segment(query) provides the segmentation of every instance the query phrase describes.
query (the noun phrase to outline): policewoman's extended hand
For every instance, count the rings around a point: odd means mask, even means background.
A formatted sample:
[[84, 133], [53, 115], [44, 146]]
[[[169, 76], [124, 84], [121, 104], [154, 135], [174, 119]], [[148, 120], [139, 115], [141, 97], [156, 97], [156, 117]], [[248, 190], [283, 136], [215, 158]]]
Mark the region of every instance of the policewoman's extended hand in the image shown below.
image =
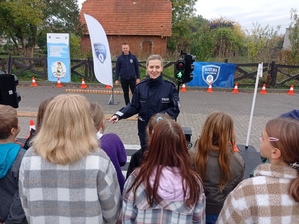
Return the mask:
[[109, 120], [110, 123], [114, 123], [113, 124], [118, 122], [119, 118], [117, 115], [113, 115]]

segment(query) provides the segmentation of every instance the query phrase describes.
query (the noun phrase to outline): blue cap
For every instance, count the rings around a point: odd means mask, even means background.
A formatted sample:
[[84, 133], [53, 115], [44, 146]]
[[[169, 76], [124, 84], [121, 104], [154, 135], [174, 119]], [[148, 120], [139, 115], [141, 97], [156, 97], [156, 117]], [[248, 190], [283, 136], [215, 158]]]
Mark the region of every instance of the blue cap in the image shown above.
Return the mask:
[[288, 112], [287, 112], [281, 115], [280, 117], [289, 118], [299, 120], [299, 110], [293, 110]]

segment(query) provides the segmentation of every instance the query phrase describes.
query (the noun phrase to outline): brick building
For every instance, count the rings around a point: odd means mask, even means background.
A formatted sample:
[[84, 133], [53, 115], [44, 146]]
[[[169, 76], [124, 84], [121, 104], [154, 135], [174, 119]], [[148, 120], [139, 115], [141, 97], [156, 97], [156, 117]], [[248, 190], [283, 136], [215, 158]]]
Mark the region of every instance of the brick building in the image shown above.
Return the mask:
[[[159, 54], [163, 57], [166, 57], [167, 37], [171, 36], [172, 18], [172, 4], [170, 0], [90, 0], [86, 0], [82, 5], [80, 13], [80, 17], [82, 24], [86, 24], [84, 17], [84, 13], [89, 15], [98, 20], [103, 27], [106, 33], [110, 48], [111, 56], [114, 60], [121, 52], [121, 44], [125, 42], [130, 45], [130, 51], [136, 55], [140, 60], [145, 59], [152, 54]], [[91, 47], [88, 31], [87, 30], [85, 35], [82, 39], [82, 50], [86, 52], [90, 51]]]

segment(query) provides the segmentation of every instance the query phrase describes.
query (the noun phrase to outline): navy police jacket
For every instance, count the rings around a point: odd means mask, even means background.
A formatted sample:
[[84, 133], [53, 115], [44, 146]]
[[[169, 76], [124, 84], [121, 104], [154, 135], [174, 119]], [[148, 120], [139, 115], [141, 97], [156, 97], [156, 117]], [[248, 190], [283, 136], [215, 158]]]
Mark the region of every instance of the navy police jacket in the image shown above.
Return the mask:
[[148, 77], [139, 83], [136, 87], [134, 91], [131, 103], [114, 114], [119, 115], [119, 119], [122, 119], [130, 117], [137, 113], [139, 114], [138, 119], [147, 123], [152, 116], [157, 113], [166, 113], [172, 118], [176, 119], [180, 112], [179, 105], [179, 98], [177, 89], [175, 84], [169, 81], [163, 79], [161, 74], [158, 78], [152, 79]]
[[115, 80], [119, 80], [119, 76], [122, 79], [138, 79], [140, 78], [139, 65], [138, 61], [135, 55], [130, 52], [128, 55], [124, 55], [124, 53], [117, 58], [116, 65], [115, 76]]

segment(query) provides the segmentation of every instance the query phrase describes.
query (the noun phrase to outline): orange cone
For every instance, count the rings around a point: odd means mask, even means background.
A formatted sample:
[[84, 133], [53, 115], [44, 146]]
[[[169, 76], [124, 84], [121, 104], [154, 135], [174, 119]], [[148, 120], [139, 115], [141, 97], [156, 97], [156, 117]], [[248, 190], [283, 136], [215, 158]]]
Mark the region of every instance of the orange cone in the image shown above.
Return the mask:
[[180, 92], [187, 92], [185, 84], [183, 84]]
[[263, 84], [262, 91], [261, 89], [260, 94], [267, 94], [266, 89], [266, 84]]
[[236, 83], [233, 91], [231, 92], [234, 94], [238, 94], [239, 93], [238, 90], [238, 83]]
[[233, 151], [236, 152], [240, 152], [237, 146], [238, 145], [233, 145]]
[[106, 85], [105, 89], [106, 88], [107, 89], [111, 89], [112, 87], [110, 85]]
[[57, 85], [56, 83], [56, 88], [60, 88], [63, 87], [60, 81], [60, 78], [58, 76]]
[[294, 95], [294, 85], [291, 85], [291, 86], [288, 92], [286, 93], [289, 95]]
[[84, 89], [88, 87], [87, 86], [85, 83], [84, 78], [82, 78], [82, 83], [80, 88]]
[[37, 129], [35, 127], [34, 120], [31, 119], [29, 123], [30, 123], [30, 129], [28, 130], [35, 129], [33, 130]]
[[32, 77], [32, 82], [31, 86], [34, 87], [38, 86], [37, 85], [37, 84], [34, 77]]
[[212, 93], [213, 92], [212, 87], [212, 83], [210, 83], [207, 91], [208, 93]]
[[29, 133], [26, 137], [27, 140], [30, 136], [31, 130], [33, 130], [31, 129], [36, 130], [35, 123], [34, 125], [34, 120], [30, 119], [29, 123], [30, 125], [29, 129]]

